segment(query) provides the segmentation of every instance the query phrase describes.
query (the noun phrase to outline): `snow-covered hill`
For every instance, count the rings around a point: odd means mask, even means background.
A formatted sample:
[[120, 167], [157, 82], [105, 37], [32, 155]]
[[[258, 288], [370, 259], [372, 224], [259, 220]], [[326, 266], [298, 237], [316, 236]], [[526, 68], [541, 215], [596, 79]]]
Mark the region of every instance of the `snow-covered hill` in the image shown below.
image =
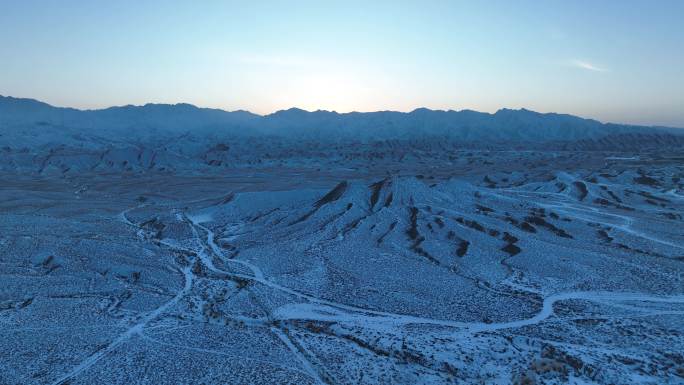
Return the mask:
[[[417, 143], [411, 153], [389, 144], [374, 149], [339, 146], [334, 154], [315, 147], [307, 153], [271, 143], [266, 151], [255, 141], [247, 144], [269, 161], [249, 167], [194, 169], [195, 174], [159, 172], [155, 164], [183, 164], [184, 158], [164, 159], [144, 150], [134, 167], [152, 167], [146, 173], [110, 173], [126, 167], [127, 149], [92, 154], [95, 169], [77, 152], [57, 151], [42, 160], [42, 176], [0, 174], [0, 384], [140, 384], [153, 377], [154, 384], [639, 384], [682, 383], [684, 372], [684, 235], [681, 231], [684, 211], [684, 172], [680, 154], [617, 154], [597, 151], [465, 151]], [[217, 144], [207, 161], [228, 161], [233, 147]], [[52, 178], [60, 164], [75, 167]]]

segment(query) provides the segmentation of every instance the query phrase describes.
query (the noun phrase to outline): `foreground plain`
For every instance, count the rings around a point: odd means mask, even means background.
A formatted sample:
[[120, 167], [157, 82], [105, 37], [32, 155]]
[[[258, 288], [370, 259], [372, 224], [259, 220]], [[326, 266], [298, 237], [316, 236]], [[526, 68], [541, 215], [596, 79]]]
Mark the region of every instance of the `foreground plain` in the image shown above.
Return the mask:
[[0, 384], [66, 384], [327, 383], [331, 384], [460, 383], [677, 383], [684, 381], [684, 257], [682, 161], [677, 154], [642, 155], [587, 152], [454, 151], [446, 160], [422, 153], [422, 161], [376, 163], [371, 167], [322, 158], [312, 163], [249, 165], [192, 175], [160, 171], [31, 175], [3, 174], [0, 204], [0, 347]]

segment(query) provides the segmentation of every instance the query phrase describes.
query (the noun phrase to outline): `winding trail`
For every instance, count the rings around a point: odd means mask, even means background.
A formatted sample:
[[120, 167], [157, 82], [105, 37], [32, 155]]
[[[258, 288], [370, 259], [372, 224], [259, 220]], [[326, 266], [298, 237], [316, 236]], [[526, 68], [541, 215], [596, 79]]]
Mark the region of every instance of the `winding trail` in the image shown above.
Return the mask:
[[[499, 323], [473, 323], [467, 328], [470, 332], [493, 331], [504, 329], [517, 328], [538, 324], [547, 319], [554, 314], [553, 304], [561, 301], [570, 300], [581, 300], [616, 303], [628, 301], [677, 304], [684, 304], [684, 295], [665, 296], [661, 296], [639, 293], [617, 292], [593, 292], [580, 291], [576, 292], [565, 292], [552, 295], [544, 299], [542, 308], [538, 314], [531, 318], [522, 320]], [[655, 310], [654, 315], [660, 312]], [[684, 314], [684, 310], [679, 313]]]
[[[192, 230], [194, 238], [200, 243], [200, 251], [196, 252], [168, 242], [160, 241], [160, 243], [177, 250], [195, 253], [205, 267], [214, 273], [246, 279], [263, 283], [269, 285], [269, 281], [265, 280], [262, 271], [257, 267], [249, 262], [226, 258], [221, 249], [215, 242], [215, 235], [210, 229], [200, 224], [198, 219], [181, 213], [180, 218], [186, 221]], [[74, 376], [91, 366], [107, 353], [128, 339], [133, 335], [137, 334], [147, 341], [159, 344], [187, 349], [204, 353], [235, 357], [235, 356], [221, 352], [207, 349], [171, 344], [153, 339], [143, 333], [146, 324], [157, 317], [188, 293], [192, 285], [193, 274], [190, 267], [183, 270], [186, 277], [186, 286], [173, 299], [151, 313], [140, 322], [126, 331], [104, 349], [89, 357], [66, 375], [62, 377], [54, 383], [64, 385]], [[301, 363], [305, 371], [294, 368], [285, 368], [287, 369], [297, 371], [309, 376], [318, 384], [327, 384], [314, 366], [297, 347], [292, 339], [283, 330], [271, 325], [270, 330], [277, 336]], [[206, 232], [206, 243], [214, 255], [224, 262], [233, 262], [246, 267], [252, 272], [251, 276], [233, 273], [220, 269], [214, 265], [212, 256], [207, 253], [207, 249], [199, 233], [198, 228]], [[137, 225], [128, 220], [125, 214], [136, 207], [124, 211], [119, 214], [119, 219], [128, 225], [138, 229]], [[234, 317], [248, 324], [254, 323], [264, 327], [263, 321], [241, 317]], [[242, 357], [249, 360], [258, 361], [247, 357]], [[269, 362], [269, 364], [280, 366], [277, 364]], [[190, 266], [195, 263], [191, 261]]]
[[[679, 249], [684, 249], [684, 245], [673, 243], [650, 235], [632, 228], [634, 221], [633, 217], [608, 212], [600, 211], [596, 208], [592, 207], [579, 206], [565, 202], [559, 202], [554, 204], [540, 204], [540, 206], [548, 208], [554, 208], [559, 212], [587, 222], [593, 222], [608, 226], [634, 236], [667, 246]], [[601, 221], [595, 217], [578, 214], [578, 212], [582, 212], [592, 214], [597, 214], [617, 218], [623, 221], [623, 224]]]
[[[228, 275], [263, 283], [270, 287], [270, 281], [265, 280], [262, 272], [259, 268], [248, 262], [226, 258], [214, 240], [215, 236], [212, 230], [202, 225], [195, 219], [186, 215], [182, 215], [188, 222], [196, 239], [200, 242], [201, 249], [198, 256], [205, 266], [215, 273]], [[302, 353], [293, 340], [286, 332], [275, 326], [271, 326], [270, 329], [273, 334], [277, 336], [298, 360], [299, 360], [306, 371], [317, 384], [327, 384], [328, 382], [323, 380], [317, 369], [306, 356]], [[219, 257], [223, 262], [230, 261], [240, 264], [251, 270], [253, 275], [249, 276], [228, 272], [218, 268], [214, 265], [211, 256], [207, 255], [205, 246], [199, 235], [197, 228], [204, 230], [207, 235], [207, 243], [215, 256]], [[267, 314], [271, 321], [273, 321], [271, 314]], [[324, 369], [319, 369], [324, 373]]]
[[[207, 243], [213, 253], [223, 261], [239, 264], [251, 270], [255, 280], [264, 280], [263, 272], [256, 266], [246, 261], [236, 259], [226, 258], [221, 249], [215, 242], [215, 235], [213, 231], [202, 225], [197, 221], [191, 217], [185, 216], [190, 223], [195, 237], [201, 242], [199, 235], [196, 228], [199, 228], [205, 231], [207, 235]], [[207, 265], [212, 270], [216, 272], [227, 273], [215, 267], [210, 260]]]
[[[526, 327], [540, 324], [554, 316], [554, 304], [565, 301], [578, 300], [628, 307], [644, 316], [652, 316], [664, 314], [675, 315], [684, 315], [684, 309], [656, 309], [648, 305], [658, 303], [663, 304], [684, 305], [684, 294], [666, 296], [643, 293], [598, 291], [572, 291], [557, 293], [545, 297], [538, 312], [529, 318], [493, 323], [456, 321], [422, 317], [368, 309], [322, 299], [279, 284], [268, 279], [259, 267], [247, 261], [226, 257], [216, 242], [214, 232], [202, 223], [205, 219], [182, 214], [182, 218], [188, 223], [200, 247], [198, 252], [162, 241], [162, 243], [179, 250], [192, 251], [207, 269], [215, 273], [260, 284], [298, 299], [303, 302], [286, 304], [267, 312], [270, 329], [301, 363], [304, 372], [319, 384], [328, 383], [325, 370], [317, 367], [296, 344], [284, 329], [277, 326], [277, 321], [311, 321], [334, 322], [372, 329], [381, 330], [417, 324], [441, 326], [455, 328], [456, 333], [474, 334]], [[135, 335], [141, 335], [146, 325], [179, 301], [191, 289], [193, 276], [190, 267], [182, 269], [185, 279], [185, 285], [174, 298], [149, 313], [104, 348], [88, 357], [68, 373], [56, 380], [52, 385], [65, 384], [73, 377], [92, 366], [105, 355]], [[592, 208], [574, 205], [564, 202], [541, 204], [585, 221], [597, 222], [595, 216], [604, 215], [603, 222], [598, 222], [657, 243], [682, 248], [682, 246], [656, 239], [631, 228], [634, 218], [617, 214], [598, 212]], [[237, 273], [221, 269], [214, 264], [215, 258], [226, 264], [233, 263], [245, 267], [251, 274]], [[138, 227], [125, 216], [130, 209], [120, 213], [120, 218], [124, 223]], [[221, 352], [199, 348], [186, 347], [200, 352], [229, 355]], [[263, 320], [259, 320], [260, 326], [264, 326]], [[167, 344], [156, 340], [152, 342]]]
[[281, 329], [274, 327], [269, 328], [288, 348], [293, 354], [300, 362], [305, 369], [308, 374], [319, 384], [327, 384], [321, 377], [311, 363], [299, 350], [293, 343], [289, 337]]
[[[515, 194], [517, 196], [526, 196], [526, 194], [540, 195], [549, 198], [556, 197], [560, 200], [553, 200], [549, 203], [539, 202], [540, 207], [552, 209], [586, 222], [593, 222], [608, 226], [626, 233], [646, 240], [677, 249], [684, 249], [684, 245], [671, 242], [653, 236], [642, 231], [637, 230], [632, 227], [635, 221], [634, 217], [619, 214], [602, 210], [598, 208], [573, 202], [565, 201], [568, 199], [567, 195], [561, 193], [528, 191], [516, 189], [501, 189], [501, 191]], [[614, 223], [599, 219], [597, 216], [602, 216], [616, 218], [624, 223]], [[681, 195], [677, 194], [672, 190], [665, 194], [679, 199], [683, 199]], [[503, 194], [489, 193], [501, 198], [505, 197], [510, 198]]]
[[179, 302], [181, 298], [187, 294], [191, 288], [193, 275], [189, 267], [181, 270], [184, 276], [184, 286], [173, 298], [154, 310], [148, 313], [138, 322], [129, 328], [106, 346], [88, 357], [82, 361], [70, 371], [51, 383], [54, 385], [63, 385], [68, 383], [72, 378], [95, 364], [108, 353], [135, 335], [141, 334], [147, 324], [161, 315], [165, 311]]
[[[542, 307], [536, 315], [527, 319], [497, 323], [467, 322], [444, 320], [371, 310], [321, 299], [280, 285], [266, 279], [259, 268], [249, 263], [239, 262], [253, 271], [253, 276], [229, 272], [216, 268], [210, 260], [207, 265], [210, 269], [216, 272], [254, 281], [279, 291], [307, 300], [307, 303], [294, 303], [283, 305], [274, 311], [273, 315], [276, 320], [307, 320], [350, 323], [360, 326], [380, 328], [395, 327], [413, 324], [421, 324], [443, 326], [458, 328], [473, 333], [523, 327], [540, 323], [553, 315], [553, 306], [556, 302], [575, 299], [602, 302], [616, 303], [629, 301], [667, 303], [678, 304], [684, 304], [684, 295], [662, 296], [641, 293], [592, 291], [576, 291], [557, 293], [544, 298]], [[193, 226], [197, 226], [207, 233], [207, 242], [214, 253], [222, 257], [221, 249], [214, 242], [214, 233], [206, 227], [199, 224], [189, 218]], [[205, 254], [200, 252], [200, 258], [211, 259]], [[238, 260], [226, 259], [237, 263]]]
[[397, 314], [362, 308], [322, 299], [278, 284], [265, 278], [262, 271], [257, 267], [250, 263], [241, 260], [225, 258], [220, 249], [214, 242], [214, 233], [205, 227], [200, 225], [188, 217], [188, 220], [193, 227], [193, 231], [198, 240], [202, 242], [201, 240], [195, 227], [202, 228], [207, 234], [207, 242], [212, 250], [217, 250], [220, 258], [225, 262], [233, 262], [238, 263], [251, 269], [254, 275], [248, 275], [226, 271], [216, 267], [210, 257], [206, 252], [202, 243], [202, 249], [198, 255], [204, 264], [213, 272], [252, 281], [263, 285], [286, 294], [291, 295], [318, 304], [349, 311], [370, 314], [380, 316], [397, 316]]
[[[629, 301], [677, 304], [684, 304], [684, 295], [666, 296], [660, 296], [638, 293], [614, 292], [565, 292], [552, 295], [545, 298], [541, 309], [535, 316], [526, 319], [496, 323], [466, 322], [443, 320], [420, 317], [396, 315], [374, 317], [361, 314], [351, 314], [342, 312], [330, 307], [322, 307], [315, 304], [305, 303], [283, 305], [273, 313], [277, 320], [308, 320], [329, 322], [350, 323], [356, 326], [361, 326], [377, 328], [398, 327], [411, 324], [425, 324], [458, 328], [468, 332], [474, 333], [516, 328], [538, 324], [547, 319], [554, 314], [553, 306], [558, 302], [568, 300], [583, 300], [599, 302], [616, 303]], [[679, 314], [684, 315], [684, 309], [680, 311], [672, 311], [667, 314]], [[654, 315], [662, 314], [661, 310], [650, 312]], [[648, 310], [648, 307], [634, 307], [638, 310]]]

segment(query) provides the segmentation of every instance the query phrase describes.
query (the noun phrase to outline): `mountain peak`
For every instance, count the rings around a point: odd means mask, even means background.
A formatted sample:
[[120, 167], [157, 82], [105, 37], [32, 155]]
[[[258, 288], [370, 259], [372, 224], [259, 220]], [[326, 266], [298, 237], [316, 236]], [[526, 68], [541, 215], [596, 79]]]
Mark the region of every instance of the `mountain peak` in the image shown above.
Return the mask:
[[309, 112], [305, 110], [297, 107], [289, 107], [291, 108], [279, 110], [269, 115], [281, 115], [286, 114], [290, 115], [297, 114], [304, 114]]

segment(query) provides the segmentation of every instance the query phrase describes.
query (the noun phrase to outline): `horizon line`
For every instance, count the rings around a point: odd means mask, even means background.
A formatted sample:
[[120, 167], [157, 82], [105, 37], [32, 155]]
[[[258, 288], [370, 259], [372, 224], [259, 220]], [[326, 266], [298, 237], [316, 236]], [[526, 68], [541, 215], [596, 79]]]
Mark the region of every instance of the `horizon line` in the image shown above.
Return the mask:
[[471, 112], [488, 115], [494, 115], [499, 112], [504, 111], [526, 111], [541, 115], [553, 115], [568, 116], [586, 120], [595, 121], [602, 124], [615, 124], [628, 126], [660, 128], [667, 128], [684, 129], [684, 127], [648, 124], [620, 123], [605, 121], [573, 114], [553, 111], [549, 112], [543, 112], [523, 107], [518, 108], [502, 107], [498, 108], [495, 112], [480, 111], [467, 108], [459, 110], [455, 109], [435, 109], [423, 106], [414, 108], [411, 110], [394, 110], [390, 109], [361, 111], [354, 110], [354, 111], [341, 112], [334, 110], [327, 110], [323, 109], [309, 110], [295, 106], [284, 109], [279, 109], [269, 113], [257, 113], [244, 109], [240, 108], [233, 110], [215, 107], [203, 107], [192, 103], [184, 102], [170, 103], [148, 102], [144, 104], [134, 104], [112, 105], [107, 107], [91, 108], [82, 108], [76, 107], [55, 105], [38, 99], [27, 97], [19, 97], [0, 94], [0, 98], [5, 98], [30, 101], [44, 104], [52, 108], [67, 109], [83, 112], [91, 112], [102, 111], [110, 109], [131, 107], [136, 108], [143, 108], [147, 106], [189, 106], [201, 110], [210, 110], [219, 111], [227, 113], [246, 113], [260, 117], [267, 117], [282, 112], [294, 110], [310, 113], [322, 112], [331, 113], [339, 115], [380, 113], [384, 112], [391, 113], [411, 114], [421, 110], [425, 110], [433, 112], [457, 113], [466, 112]]

